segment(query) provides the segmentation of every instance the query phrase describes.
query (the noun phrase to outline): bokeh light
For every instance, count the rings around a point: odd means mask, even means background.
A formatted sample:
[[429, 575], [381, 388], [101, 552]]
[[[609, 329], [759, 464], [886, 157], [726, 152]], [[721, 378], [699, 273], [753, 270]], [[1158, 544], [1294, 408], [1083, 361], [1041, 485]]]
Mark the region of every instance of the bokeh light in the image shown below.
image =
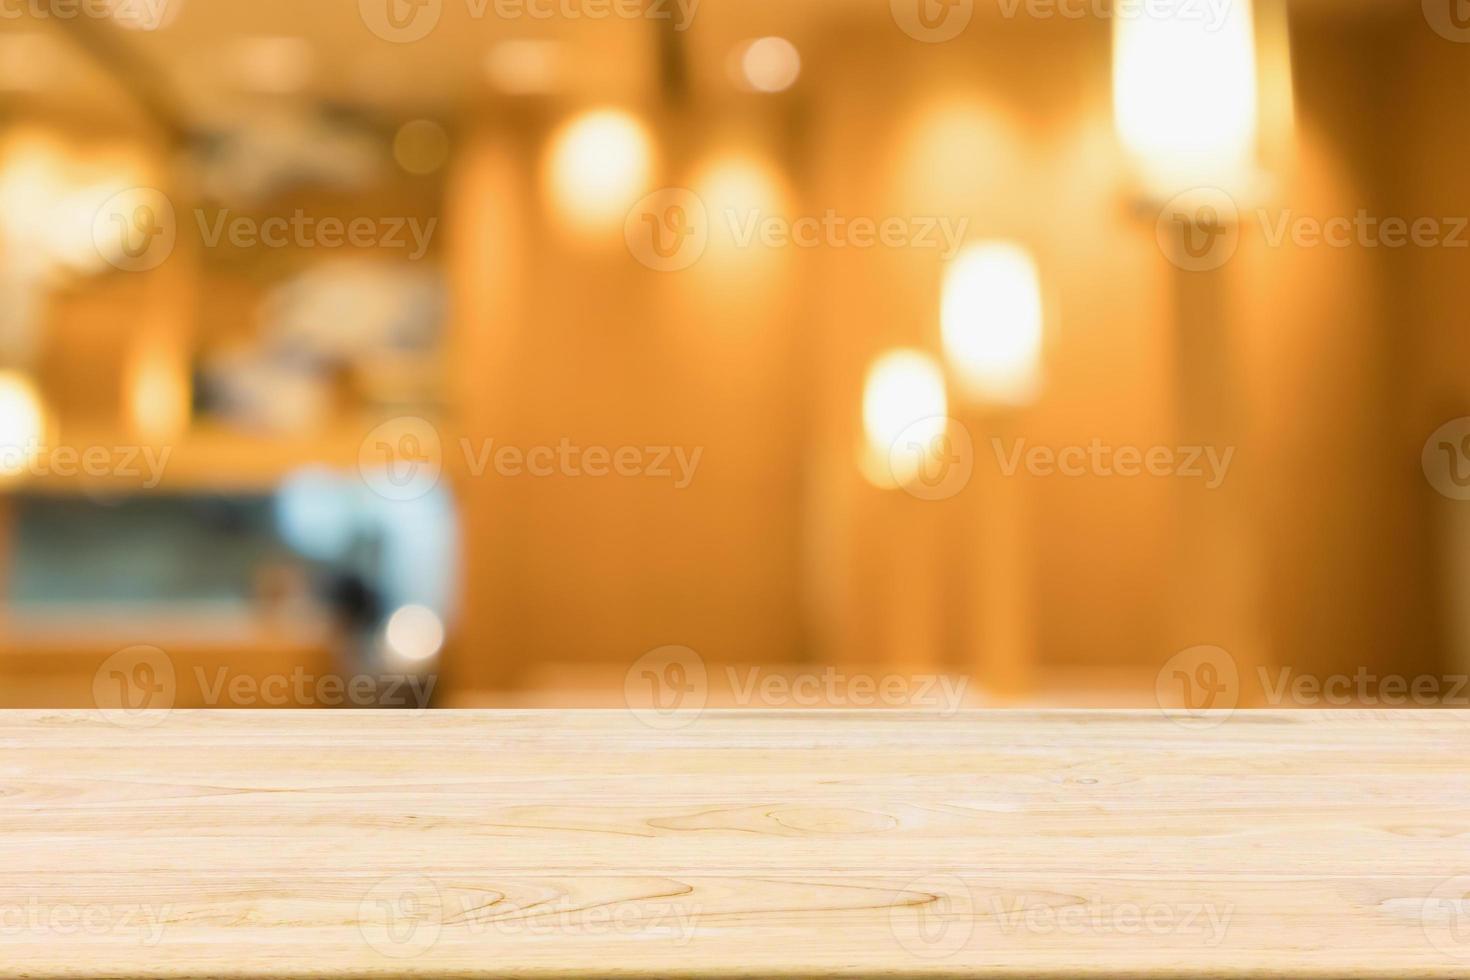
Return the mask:
[[[916, 477], [927, 452], [947, 429], [948, 398], [942, 370], [935, 359], [921, 350], [899, 349], [882, 354], [870, 367], [865, 383], [862, 407], [866, 444], [861, 464], [864, 473], [873, 484], [884, 488], [904, 485]], [[912, 441], [920, 449], [909, 453], [904, 443]]]
[[384, 644], [388, 653], [402, 661], [410, 663], [421, 663], [432, 659], [443, 646], [445, 635], [443, 623], [433, 611], [422, 605], [408, 605], [395, 610], [386, 623], [384, 630]]
[[1043, 324], [1043, 311], [1039, 273], [1033, 257], [1022, 247], [1008, 242], [987, 242], [966, 246], [952, 263], [945, 277], [941, 314], [941, 330], [946, 355], [966, 395], [987, 403], [1020, 404], [1034, 397], [1039, 379]]
[[417, 119], [406, 123], [400, 127], [394, 137], [393, 152], [395, 160], [404, 171], [416, 175], [426, 175], [440, 170], [448, 159], [450, 148], [449, 138], [444, 128], [433, 120]]
[[801, 60], [799, 52], [791, 42], [783, 38], [772, 36], [757, 39], [746, 45], [740, 55], [740, 67], [744, 81], [755, 90], [768, 93], [784, 91], [795, 83], [801, 73]]
[[597, 231], [621, 227], [629, 208], [647, 187], [652, 169], [652, 151], [647, 131], [637, 119], [622, 110], [600, 109], [576, 117], [555, 134], [551, 144], [547, 173], [551, 197], [560, 215], [576, 230]]

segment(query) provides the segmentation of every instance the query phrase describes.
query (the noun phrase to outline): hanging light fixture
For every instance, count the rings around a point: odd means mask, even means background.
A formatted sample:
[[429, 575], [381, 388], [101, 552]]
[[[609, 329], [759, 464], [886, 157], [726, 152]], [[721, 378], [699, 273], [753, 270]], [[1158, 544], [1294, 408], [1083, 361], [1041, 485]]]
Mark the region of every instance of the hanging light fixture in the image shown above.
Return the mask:
[[1259, 120], [1256, 46], [1253, 6], [1250, 0], [1237, 0], [1208, 11], [1204, 5], [1178, 3], [1139, 9], [1135, 15], [1114, 17], [1113, 48], [1113, 100], [1117, 131], [1152, 193], [1166, 197], [1195, 186], [1238, 187], [1249, 175], [1256, 157]]

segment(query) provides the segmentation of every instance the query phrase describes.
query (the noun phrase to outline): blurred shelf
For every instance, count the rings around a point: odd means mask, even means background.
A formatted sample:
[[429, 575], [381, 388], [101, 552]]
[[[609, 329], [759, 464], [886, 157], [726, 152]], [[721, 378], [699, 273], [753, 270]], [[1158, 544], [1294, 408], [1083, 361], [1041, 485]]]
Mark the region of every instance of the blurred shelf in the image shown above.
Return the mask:
[[33, 465], [31, 472], [0, 482], [0, 494], [103, 495], [121, 493], [270, 493], [291, 473], [305, 466], [322, 465], [341, 470], [356, 470], [365, 442], [378, 423], [369, 420], [361, 423], [339, 423], [324, 431], [308, 435], [247, 433], [212, 424], [197, 425], [176, 441], [145, 444], [127, 433], [112, 431], [69, 431]]
[[0, 609], [0, 708], [31, 707], [95, 707], [94, 685], [108, 659], [135, 646], [155, 647], [164, 652], [177, 678], [177, 706], [205, 706], [200, 691], [207, 689], [204, 681], [221, 676], [291, 676], [300, 671], [320, 675], [332, 669], [337, 641], [329, 619], [319, 612], [272, 613], [243, 602], [192, 602], [122, 606], [88, 603], [61, 603]]
[[146, 644], [183, 652], [289, 656], [329, 647], [332, 635], [329, 618], [322, 612], [269, 613], [246, 602], [191, 602], [134, 604], [62, 603], [31, 603], [0, 609], [0, 664], [27, 654], [54, 654], [108, 652], [132, 644]]

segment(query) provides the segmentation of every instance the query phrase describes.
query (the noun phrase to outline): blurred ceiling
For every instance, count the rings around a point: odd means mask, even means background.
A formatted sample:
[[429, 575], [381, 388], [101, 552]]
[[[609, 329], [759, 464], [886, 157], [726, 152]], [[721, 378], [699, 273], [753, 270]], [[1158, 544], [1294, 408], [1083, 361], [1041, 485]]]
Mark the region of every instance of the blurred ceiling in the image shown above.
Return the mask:
[[[73, 107], [81, 101], [115, 110], [116, 96], [99, 63], [182, 129], [211, 128], [256, 110], [263, 101], [325, 102], [397, 115], [451, 114], [464, 105], [526, 92], [573, 99], [640, 100], [659, 92], [660, 34], [670, 35], [695, 70], [696, 85], [719, 79], [733, 47], [743, 40], [770, 34], [785, 35], [798, 43], [820, 36], [835, 20], [887, 22], [890, 10], [879, 0], [387, 0], [111, 0], [115, 3], [164, 4], [165, 28], [133, 31], [94, 17], [0, 20], [0, 92], [24, 89]], [[1395, 0], [1292, 0], [1293, 7], [1356, 14], [1393, 8]], [[402, 23], [433, 26], [413, 40], [385, 38], [370, 25], [385, 25], [390, 4]], [[559, 12], [624, 9], [631, 1], [650, 5], [665, 17], [567, 16]], [[1000, 0], [975, 0], [975, 17], [1000, 16]], [[62, 51], [67, 46], [85, 51], [91, 66]]]
[[[153, 87], [155, 97], [173, 105], [183, 126], [201, 126], [235, 113], [237, 104], [269, 98], [307, 99], [398, 113], [435, 113], [496, 96], [497, 88], [518, 95], [526, 90], [505, 74], [530, 73], [531, 88], [551, 96], [639, 99], [658, 91], [660, 32], [671, 34], [699, 63], [722, 63], [731, 46], [743, 39], [776, 33], [794, 35], [850, 0], [806, 0], [801, 4], [719, 2], [715, 0], [649, 0], [666, 18], [543, 16], [547, 10], [626, 7], [628, 0], [338, 0], [324, 3], [295, 0], [160, 0], [171, 4], [163, 30], [127, 30], [108, 21], [50, 18], [48, 23], [10, 19], [0, 24], [11, 60], [50, 63], [52, 80], [34, 88], [53, 89], [64, 76], [73, 96], [97, 93], [97, 78], [80, 78], [57, 58], [57, 35], [83, 40], [82, 48], [103, 49], [130, 87]], [[434, 25], [421, 39], [393, 41], [374, 32], [375, 5], [395, 4], [410, 18], [417, 2]], [[687, 30], [669, 29], [688, 20]]]

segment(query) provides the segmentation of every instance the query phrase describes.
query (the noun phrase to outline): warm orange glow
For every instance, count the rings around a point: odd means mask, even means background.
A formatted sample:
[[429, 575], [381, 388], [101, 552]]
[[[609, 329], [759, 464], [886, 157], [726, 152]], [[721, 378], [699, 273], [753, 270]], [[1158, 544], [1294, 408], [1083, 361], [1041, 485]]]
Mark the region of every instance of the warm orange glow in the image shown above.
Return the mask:
[[1247, 175], [1255, 155], [1258, 124], [1256, 60], [1252, 7], [1247, 0], [1206, 13], [1181, 4], [1175, 10], [1115, 18], [1113, 76], [1116, 125], [1123, 144], [1136, 158], [1156, 193], [1173, 193], [1206, 183], [1226, 189]]
[[31, 275], [44, 276], [60, 270], [85, 273], [102, 270], [115, 256], [102, 250], [95, 233], [98, 215], [109, 200], [121, 192], [146, 185], [145, 167], [133, 152], [117, 147], [92, 147], [83, 153], [50, 136], [37, 132], [21, 131], [0, 150], [0, 238], [13, 247], [7, 261], [23, 264]]
[[133, 365], [127, 394], [129, 418], [135, 432], [141, 439], [159, 441], [176, 438], [186, 429], [189, 421], [191, 392], [187, 364], [176, 357], [163, 344], [150, 344], [137, 355]]
[[863, 473], [874, 485], [886, 489], [907, 484], [919, 475], [925, 456], [947, 429], [948, 400], [943, 374], [936, 360], [925, 352], [900, 348], [881, 355], [868, 370], [863, 397], [863, 421], [866, 443], [862, 460]]
[[513, 39], [497, 43], [487, 53], [483, 63], [487, 78], [492, 86], [505, 94], [524, 95], [547, 93], [555, 88], [560, 71], [560, 48], [556, 42], [524, 39]]
[[1008, 106], [976, 96], [938, 97], [918, 108], [896, 142], [891, 188], [895, 206], [920, 213], [971, 219], [984, 215], [987, 226], [1026, 228], [1034, 217], [1030, 203], [1038, 171], [1016, 119]]
[[647, 131], [633, 116], [619, 110], [603, 109], [580, 115], [563, 127], [552, 140], [547, 173], [550, 194], [560, 214], [573, 227], [582, 231], [599, 231], [622, 226], [630, 206], [647, 190], [652, 168], [652, 152]]
[[[692, 182], [692, 189], [703, 205], [710, 225], [709, 252], [722, 260], [722, 268], [737, 259], [752, 262], [775, 259], [781, 251], [762, 245], [758, 234], [749, 236], [745, 234], [757, 220], [784, 216], [788, 208], [784, 186], [779, 173], [769, 163], [749, 155], [730, 155], [712, 158], [698, 169]], [[729, 282], [729, 288], [733, 290], [744, 288], [739, 282]]]
[[967, 396], [987, 403], [1020, 404], [1032, 399], [1039, 381], [1043, 312], [1038, 269], [1031, 255], [1021, 246], [1003, 242], [986, 242], [966, 247], [951, 265], [945, 278], [941, 318], [942, 335], [946, 354]]
[[29, 378], [14, 371], [0, 371], [0, 479], [11, 479], [26, 473], [32, 462], [39, 454], [45, 433], [44, 411], [39, 394]]

